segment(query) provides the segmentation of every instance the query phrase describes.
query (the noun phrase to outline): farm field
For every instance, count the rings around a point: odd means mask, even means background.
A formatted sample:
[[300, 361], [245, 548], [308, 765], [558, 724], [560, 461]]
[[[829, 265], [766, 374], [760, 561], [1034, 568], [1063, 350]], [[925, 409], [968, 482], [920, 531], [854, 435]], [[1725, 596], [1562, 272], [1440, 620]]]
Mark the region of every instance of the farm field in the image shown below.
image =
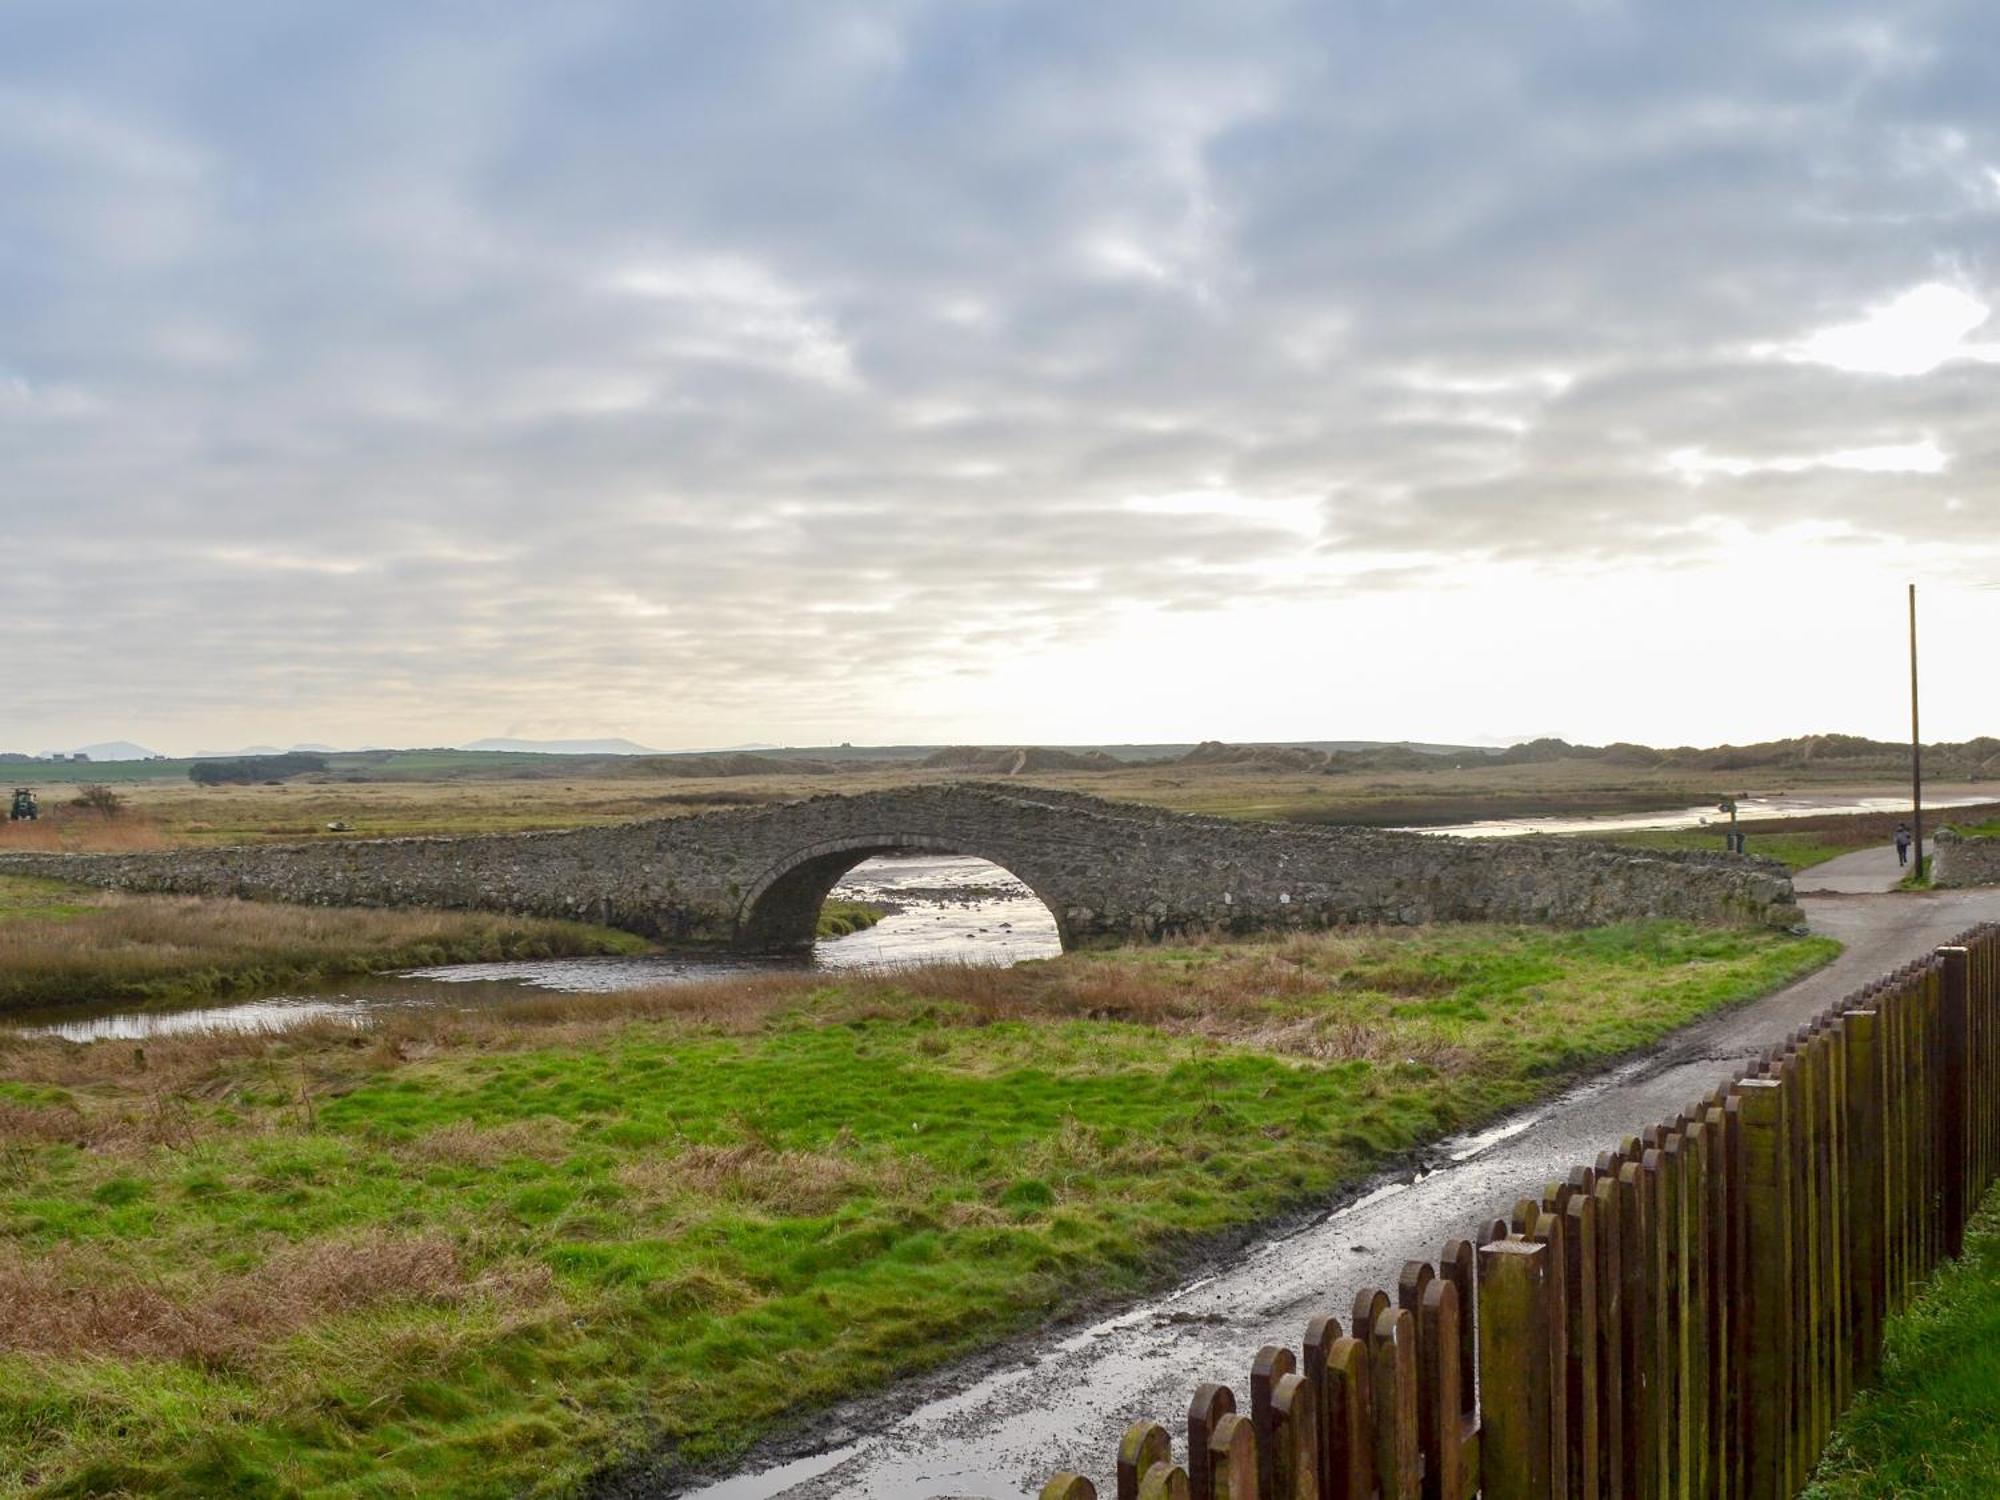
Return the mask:
[[396, 1018], [367, 1033], [326, 1025], [277, 1037], [200, 1036], [91, 1047], [0, 1034], [0, 1492], [26, 1494], [569, 1495], [592, 1469], [659, 1444], [687, 1466], [721, 1461], [788, 1416], [1165, 1279], [1223, 1233], [1327, 1197], [1419, 1144], [1512, 1107], [1698, 1016], [1773, 988], [1830, 957], [1825, 940], [1654, 924], [1580, 932], [1474, 927], [1339, 932], [1280, 940], [1083, 953], [1009, 969], [940, 969], [856, 979], [777, 978]]
[[[200, 787], [180, 775], [118, 783], [127, 811], [112, 819], [71, 808], [79, 782], [47, 782], [39, 788], [46, 813], [39, 824], [0, 824], [0, 852], [12, 849], [146, 849], [178, 844], [528, 831], [749, 807], [806, 796], [978, 778], [975, 773], [858, 763], [823, 774], [708, 776], [643, 774], [641, 766], [616, 775], [582, 773], [605, 762], [593, 761], [571, 776], [518, 779], [500, 775], [378, 780], [307, 776], [272, 785]], [[1575, 760], [1515, 765], [1440, 766], [1423, 770], [1326, 772], [1211, 766], [1135, 766], [1105, 771], [1025, 772], [1008, 780], [1188, 812], [1239, 818], [1384, 825], [1446, 824], [1518, 816], [1582, 816], [1694, 806], [1737, 792], [1896, 793], [1894, 780], [1720, 772], [1650, 771]], [[1936, 793], [1978, 793], [1977, 785], [1939, 782]]]

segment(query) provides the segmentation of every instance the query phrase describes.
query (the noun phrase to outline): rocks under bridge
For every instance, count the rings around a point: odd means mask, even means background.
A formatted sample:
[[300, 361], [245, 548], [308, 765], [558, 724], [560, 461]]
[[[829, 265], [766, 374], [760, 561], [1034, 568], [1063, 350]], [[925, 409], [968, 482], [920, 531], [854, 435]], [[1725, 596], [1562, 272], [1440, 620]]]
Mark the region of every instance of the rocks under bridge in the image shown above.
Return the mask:
[[0, 871], [42, 875], [122, 890], [216, 895], [328, 905], [477, 909], [593, 921], [658, 938], [772, 951], [809, 945], [826, 894], [856, 864], [878, 855], [929, 851], [979, 856], [1019, 876], [1053, 912], [1065, 947], [1208, 930], [1253, 932], [1357, 923], [1488, 921], [1590, 925], [1656, 916], [1730, 925], [1787, 925], [1800, 920], [1787, 871], [1770, 861], [1718, 854], [1664, 854], [1555, 838], [1460, 839], [1387, 830], [1236, 821], [1186, 815], [1035, 788], [960, 783], [810, 798], [771, 807], [552, 832], [448, 838], [349, 839], [128, 854], [25, 854], [0, 857]]

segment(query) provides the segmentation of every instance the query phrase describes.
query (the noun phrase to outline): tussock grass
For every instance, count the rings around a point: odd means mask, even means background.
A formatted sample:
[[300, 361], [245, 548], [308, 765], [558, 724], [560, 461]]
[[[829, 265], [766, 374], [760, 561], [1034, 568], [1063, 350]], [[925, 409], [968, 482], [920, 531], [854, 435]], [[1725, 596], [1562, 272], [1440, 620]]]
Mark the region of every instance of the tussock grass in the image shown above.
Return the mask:
[[1168, 1275], [1191, 1242], [1336, 1192], [1392, 1156], [1535, 1096], [1566, 1074], [1807, 970], [1832, 951], [1824, 941], [1658, 924], [1582, 933], [1503, 928], [1406, 929], [1079, 954], [1009, 970], [946, 968], [862, 977], [795, 976], [523, 1003], [488, 1012], [396, 1015], [368, 1033], [324, 1025], [278, 1036], [218, 1034], [88, 1045], [0, 1036], [0, 1494], [572, 1494], [594, 1468], [658, 1441], [690, 1463], [727, 1454], [800, 1412]]
[[2000, 1191], [1990, 1195], [1971, 1223], [1962, 1260], [1942, 1267], [1908, 1310], [1888, 1330], [1883, 1368], [1875, 1387], [1863, 1392], [1834, 1430], [1825, 1455], [1801, 1500], [1881, 1500], [1881, 1496], [1928, 1500], [1989, 1500], [2000, 1488]]
[[632, 936], [577, 924], [487, 914], [307, 907], [201, 898], [87, 892], [42, 880], [0, 877], [0, 1010], [106, 1001], [185, 1000], [377, 970], [460, 961], [559, 956], [636, 950], [644, 944]]

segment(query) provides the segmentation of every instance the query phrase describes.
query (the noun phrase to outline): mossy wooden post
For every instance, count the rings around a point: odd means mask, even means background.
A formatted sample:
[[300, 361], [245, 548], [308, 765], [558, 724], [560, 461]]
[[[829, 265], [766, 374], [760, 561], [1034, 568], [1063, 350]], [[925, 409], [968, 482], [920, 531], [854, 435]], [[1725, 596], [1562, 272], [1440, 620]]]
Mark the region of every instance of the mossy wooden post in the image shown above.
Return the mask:
[[1702, 1112], [1706, 1231], [1707, 1373], [1710, 1493], [1719, 1500], [1731, 1500], [1734, 1490], [1732, 1427], [1732, 1395], [1734, 1375], [1730, 1305], [1735, 1293], [1733, 1250], [1735, 1235], [1732, 1213], [1737, 1183], [1730, 1142], [1732, 1122], [1718, 1095], [1704, 1104]]
[[1332, 1346], [1343, 1336], [1340, 1322], [1331, 1316], [1315, 1316], [1308, 1323], [1301, 1347], [1301, 1369], [1313, 1382], [1317, 1400], [1315, 1413], [1316, 1447], [1319, 1458], [1318, 1487], [1323, 1498], [1343, 1494], [1336, 1486], [1334, 1459], [1333, 1393], [1330, 1388], [1328, 1370]]
[[1665, 1369], [1660, 1398], [1663, 1409], [1661, 1444], [1663, 1500], [1690, 1500], [1689, 1471], [1689, 1434], [1684, 1418], [1689, 1382], [1689, 1352], [1687, 1340], [1688, 1300], [1684, 1206], [1686, 1195], [1685, 1163], [1682, 1137], [1662, 1127], [1645, 1133], [1650, 1147], [1645, 1160], [1657, 1171], [1660, 1187], [1658, 1238], [1661, 1248], [1661, 1332]]
[[1327, 1346], [1324, 1373], [1323, 1409], [1326, 1413], [1324, 1466], [1329, 1476], [1326, 1493], [1332, 1497], [1373, 1497], [1376, 1491], [1374, 1418], [1368, 1350], [1360, 1340], [1350, 1337], [1337, 1337]]
[[1940, 1242], [1940, 1209], [1941, 1199], [1936, 1142], [1936, 1082], [1939, 1069], [1939, 983], [1935, 966], [1924, 975], [1920, 988], [1919, 1030], [1916, 1075], [1913, 1086], [1917, 1101], [1917, 1126], [1915, 1140], [1919, 1167], [1920, 1201], [1917, 1281], [1926, 1280], [1937, 1265]]
[[1481, 1386], [1482, 1433], [1480, 1482], [1482, 1500], [1548, 1500], [1563, 1493], [1559, 1457], [1553, 1442], [1554, 1370], [1558, 1345], [1552, 1335], [1553, 1257], [1546, 1243], [1513, 1239], [1491, 1242], [1479, 1250], [1477, 1332]]
[[1227, 1387], [1212, 1383], [1205, 1383], [1197, 1387], [1191, 1400], [1187, 1420], [1190, 1481], [1195, 1493], [1203, 1500], [1210, 1500], [1213, 1490], [1211, 1467], [1211, 1438], [1222, 1417], [1236, 1412], [1234, 1393]]
[[1600, 1155], [1598, 1168], [1592, 1175], [1591, 1192], [1595, 1207], [1595, 1268], [1598, 1395], [1598, 1490], [1605, 1500], [1621, 1500], [1625, 1493], [1625, 1402], [1623, 1381], [1626, 1364], [1623, 1277], [1619, 1185], [1611, 1157]]
[[1685, 1180], [1683, 1217], [1687, 1295], [1686, 1345], [1688, 1352], [1688, 1380], [1681, 1422], [1687, 1434], [1687, 1493], [1696, 1500], [1704, 1500], [1710, 1493], [1712, 1431], [1710, 1424], [1711, 1236], [1708, 1171], [1709, 1153], [1705, 1122], [1698, 1116], [1685, 1120], [1681, 1127]]
[[1895, 988], [1878, 994], [1878, 1044], [1881, 1050], [1883, 1088], [1882, 1133], [1883, 1181], [1885, 1196], [1885, 1317], [1897, 1315], [1905, 1304], [1911, 1259], [1910, 1200], [1913, 1187], [1907, 1145], [1909, 1101], [1905, 1063], [1909, 1006], [1905, 995]]
[[1799, 1242], [1805, 1253], [1807, 1359], [1811, 1398], [1811, 1420], [1806, 1430], [1804, 1464], [1809, 1470], [1831, 1429], [1833, 1410], [1830, 1307], [1833, 1223], [1830, 1215], [1827, 1122], [1826, 1056], [1822, 1039], [1814, 1035], [1802, 1041], [1799, 1052], [1799, 1129], [1804, 1148], [1799, 1157], [1804, 1175], [1805, 1207]]
[[1470, 1393], [1461, 1384], [1465, 1322], [1457, 1280], [1438, 1277], [1425, 1286], [1418, 1320], [1420, 1364], [1421, 1408], [1426, 1425], [1420, 1437], [1423, 1452], [1422, 1493], [1424, 1500], [1470, 1500], [1477, 1487], [1479, 1440], [1476, 1410], [1468, 1410]]
[[1439, 1264], [1439, 1277], [1455, 1289], [1456, 1344], [1458, 1353], [1458, 1417], [1468, 1486], [1477, 1486], [1476, 1448], [1478, 1424], [1478, 1382], [1475, 1319], [1477, 1284], [1476, 1246], [1466, 1239], [1454, 1239], [1446, 1243]]
[[1744, 1373], [1746, 1497], [1750, 1500], [1790, 1500], [1798, 1481], [1794, 1372], [1793, 1146], [1786, 1090], [1777, 1079], [1752, 1078], [1737, 1085], [1743, 1146], [1746, 1231], [1746, 1276], [1739, 1310], [1745, 1326], [1746, 1369]]
[[1219, 1417], [1208, 1437], [1207, 1450], [1208, 1491], [1199, 1500], [1258, 1500], [1258, 1455], [1253, 1426], [1245, 1416], [1232, 1411]]
[[1532, 1229], [1524, 1238], [1549, 1247], [1546, 1272], [1550, 1351], [1548, 1374], [1550, 1382], [1549, 1409], [1554, 1493], [1570, 1500], [1567, 1482], [1570, 1435], [1567, 1417], [1567, 1377], [1568, 1321], [1564, 1282], [1569, 1226], [1562, 1215], [1544, 1212], [1530, 1200], [1530, 1212], [1525, 1216]]
[[1140, 1484], [1137, 1500], [1192, 1500], [1192, 1492], [1186, 1471], [1177, 1465], [1165, 1465], [1151, 1468]]
[[1310, 1378], [1297, 1373], [1287, 1373], [1275, 1380], [1272, 1399], [1273, 1421], [1271, 1444], [1275, 1455], [1273, 1487], [1259, 1500], [1320, 1500], [1317, 1408], [1318, 1392]]
[[1814, 1278], [1817, 1246], [1811, 1232], [1813, 1217], [1810, 1122], [1807, 1100], [1806, 1068], [1797, 1051], [1787, 1053], [1777, 1069], [1790, 1148], [1782, 1160], [1788, 1185], [1784, 1200], [1791, 1271], [1789, 1279], [1791, 1420], [1787, 1435], [1792, 1448], [1790, 1471], [1801, 1479], [1809, 1466], [1817, 1411], [1816, 1320], [1817, 1289]]
[[1850, 1117], [1847, 1105], [1847, 1053], [1849, 1042], [1844, 1019], [1834, 1018], [1822, 1023], [1828, 1054], [1828, 1099], [1830, 1234], [1833, 1259], [1828, 1297], [1834, 1372], [1834, 1419], [1852, 1402], [1856, 1386], [1853, 1352], [1851, 1286], [1854, 1278], [1853, 1231], [1855, 1169]]
[[1039, 1492], [1039, 1500], [1097, 1500], [1097, 1492], [1090, 1480], [1070, 1472], [1062, 1472], [1050, 1479]]
[[1655, 1226], [1651, 1187], [1643, 1165], [1622, 1150], [1618, 1174], [1621, 1274], [1623, 1280], [1624, 1366], [1621, 1377], [1625, 1406], [1625, 1453], [1623, 1491], [1630, 1500], [1659, 1500], [1657, 1373], [1659, 1353], [1656, 1335]]
[[1296, 1361], [1290, 1350], [1274, 1345], [1265, 1345], [1254, 1358], [1250, 1376], [1251, 1420], [1257, 1438], [1259, 1490], [1262, 1500], [1291, 1500], [1290, 1496], [1280, 1495], [1277, 1472], [1279, 1466], [1275, 1396], [1276, 1383], [1282, 1377], [1296, 1372]]
[[1851, 1362], [1857, 1385], [1871, 1380], [1878, 1367], [1887, 1302], [1887, 1234], [1884, 1183], [1884, 1123], [1882, 1063], [1877, 1011], [1857, 1008], [1844, 1014], [1847, 1128], [1849, 1148], [1849, 1318]]
[[1400, 1308], [1384, 1307], [1374, 1318], [1369, 1342], [1371, 1387], [1374, 1398], [1376, 1474], [1380, 1500], [1419, 1500], [1421, 1476], [1418, 1424], [1418, 1374], [1416, 1358], [1416, 1322], [1410, 1313]]
[[1962, 1255], [1969, 1208], [1967, 1165], [1968, 1126], [1971, 1112], [1967, 1080], [1970, 1048], [1969, 1021], [1969, 950], [1961, 945], [1940, 948], [1940, 990], [1941, 1065], [1938, 1083], [1938, 1156], [1941, 1193], [1942, 1254], [1955, 1259]]
[[1596, 1258], [1596, 1208], [1594, 1196], [1581, 1191], [1575, 1184], [1565, 1184], [1554, 1194], [1557, 1210], [1565, 1220], [1561, 1294], [1566, 1343], [1564, 1389], [1565, 1463], [1571, 1500], [1597, 1500], [1600, 1494], [1598, 1468], [1600, 1454]]
[[1116, 1500], [1138, 1500], [1142, 1481], [1148, 1470], [1171, 1463], [1171, 1440], [1164, 1427], [1149, 1421], [1138, 1421], [1128, 1427], [1120, 1443], [1116, 1472]]
[[[1445, 1427], [1439, 1406], [1440, 1391], [1437, 1373], [1440, 1351], [1435, 1347], [1423, 1313], [1424, 1297], [1436, 1279], [1436, 1270], [1427, 1262], [1412, 1260], [1405, 1262], [1398, 1280], [1396, 1305], [1411, 1316], [1414, 1352], [1418, 1462], [1422, 1494], [1429, 1495], [1442, 1446], [1441, 1440]], [[1448, 1351], [1455, 1361], [1455, 1351]]]

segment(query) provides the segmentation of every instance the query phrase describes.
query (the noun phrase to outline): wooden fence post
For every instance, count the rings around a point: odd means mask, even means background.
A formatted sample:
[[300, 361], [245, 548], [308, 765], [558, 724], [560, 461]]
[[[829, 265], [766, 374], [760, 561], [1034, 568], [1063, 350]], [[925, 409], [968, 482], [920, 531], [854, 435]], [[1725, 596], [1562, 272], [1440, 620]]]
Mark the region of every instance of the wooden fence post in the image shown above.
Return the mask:
[[1954, 1259], [1962, 1255], [1969, 1209], [1967, 1171], [1967, 1130], [1970, 1113], [1967, 1083], [1969, 1055], [1969, 950], [1961, 945], [1938, 949], [1941, 966], [1941, 1025], [1937, 1155], [1942, 1194], [1942, 1254]]
[[1744, 1344], [1747, 1356], [1742, 1391], [1745, 1408], [1745, 1461], [1748, 1500], [1789, 1500], [1797, 1489], [1794, 1386], [1795, 1343], [1793, 1326], [1794, 1266], [1792, 1235], [1793, 1146], [1786, 1091], [1776, 1079], [1746, 1079], [1737, 1086], [1745, 1168], [1746, 1274], [1739, 1312], [1745, 1325]]
[[1623, 1490], [1629, 1500], [1659, 1500], [1657, 1373], [1660, 1356], [1656, 1335], [1658, 1282], [1655, 1273], [1656, 1230], [1651, 1186], [1644, 1166], [1634, 1156], [1636, 1141], [1621, 1151], [1618, 1173], [1625, 1364], [1621, 1377], [1625, 1406], [1625, 1462]]
[[1254, 1358], [1251, 1373], [1251, 1419], [1258, 1445], [1258, 1477], [1260, 1500], [1274, 1500], [1279, 1495], [1277, 1471], [1279, 1465], [1275, 1392], [1277, 1380], [1296, 1371], [1296, 1362], [1290, 1350], [1266, 1344]]
[[1121, 1439], [1116, 1469], [1116, 1500], [1137, 1500], [1141, 1483], [1147, 1471], [1158, 1465], [1171, 1462], [1171, 1440], [1165, 1429], [1154, 1422], [1141, 1420], [1130, 1425]]
[[1420, 1500], [1420, 1470], [1418, 1424], [1418, 1382], [1416, 1356], [1416, 1323], [1412, 1314], [1400, 1308], [1384, 1307], [1375, 1316], [1369, 1341], [1371, 1386], [1374, 1396], [1376, 1475], [1381, 1500]]
[[1551, 1327], [1553, 1257], [1547, 1243], [1510, 1239], [1487, 1244], [1479, 1250], [1477, 1329], [1482, 1403], [1481, 1500], [1547, 1500], [1558, 1491], [1560, 1455], [1554, 1451], [1552, 1418], [1557, 1350]]
[[1597, 1467], [1598, 1492], [1606, 1500], [1624, 1500], [1626, 1457], [1624, 1374], [1627, 1365], [1619, 1185], [1610, 1156], [1601, 1156], [1590, 1187], [1595, 1204], [1596, 1283], [1599, 1461]]
[[1876, 1372], [1887, 1305], [1887, 1243], [1884, 1188], [1884, 1125], [1882, 1063], [1878, 1012], [1869, 1008], [1845, 1012], [1848, 1131], [1850, 1162], [1850, 1333], [1855, 1381], [1865, 1384]]
[[1200, 1500], [1212, 1500], [1214, 1484], [1211, 1468], [1211, 1439], [1221, 1418], [1236, 1411], [1234, 1395], [1227, 1387], [1212, 1383], [1206, 1383], [1197, 1387], [1191, 1401], [1187, 1419], [1190, 1483]]
[[1255, 1500], [1258, 1495], [1258, 1455], [1253, 1426], [1246, 1417], [1232, 1411], [1219, 1417], [1209, 1436], [1207, 1446], [1209, 1489], [1199, 1500]]

